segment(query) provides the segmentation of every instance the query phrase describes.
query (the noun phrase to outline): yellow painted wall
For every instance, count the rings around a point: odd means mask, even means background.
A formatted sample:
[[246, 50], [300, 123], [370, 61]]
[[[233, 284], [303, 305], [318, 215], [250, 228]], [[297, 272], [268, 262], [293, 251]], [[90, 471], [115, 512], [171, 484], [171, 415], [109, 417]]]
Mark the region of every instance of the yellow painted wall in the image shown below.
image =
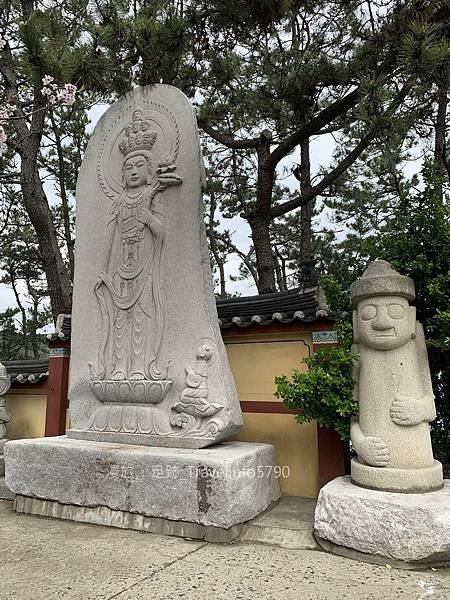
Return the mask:
[[[239, 334], [226, 333], [224, 339], [231, 367], [241, 401], [266, 402], [278, 401], [274, 396], [275, 387], [273, 378], [282, 374], [290, 375], [293, 369], [305, 370], [302, 358], [309, 355], [312, 344], [311, 334], [307, 332], [281, 333]], [[311, 497], [316, 497], [319, 489], [319, 474], [316, 423], [299, 425], [291, 414], [244, 412], [244, 424], [236, 439], [243, 441], [274, 444], [277, 452], [278, 466], [284, 467], [283, 474], [280, 481], [283, 494]], [[9, 439], [44, 437], [46, 408], [46, 388], [35, 389], [14, 388], [7, 394], [7, 409], [11, 416], [11, 421], [7, 426], [7, 435]]]
[[43, 437], [45, 433], [46, 405], [47, 400], [45, 388], [32, 389], [34, 388], [14, 388], [9, 391], [6, 398], [6, 407], [11, 416], [11, 420], [7, 425], [7, 439], [13, 439], [32, 438]]
[[[312, 338], [309, 332], [280, 333], [245, 334], [235, 335], [227, 333], [224, 337], [230, 364], [241, 401], [268, 402], [278, 401], [274, 396], [275, 387], [274, 378], [282, 374], [290, 375], [293, 369], [305, 370], [306, 366], [301, 361], [312, 352]], [[279, 467], [285, 467], [284, 474], [289, 470], [289, 476], [279, 478], [283, 494], [311, 497], [316, 497], [319, 489], [319, 474], [316, 423], [299, 425], [292, 414], [246, 412], [244, 416], [244, 424], [236, 439], [251, 442], [261, 442], [273, 444], [276, 448]]]

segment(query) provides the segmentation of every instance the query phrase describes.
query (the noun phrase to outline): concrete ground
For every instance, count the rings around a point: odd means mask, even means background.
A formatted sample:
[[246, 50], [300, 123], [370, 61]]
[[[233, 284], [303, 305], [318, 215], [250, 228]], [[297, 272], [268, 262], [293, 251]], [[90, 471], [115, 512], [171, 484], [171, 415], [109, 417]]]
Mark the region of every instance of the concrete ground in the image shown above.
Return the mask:
[[[408, 599], [450, 599], [450, 569], [423, 571], [403, 571], [383, 566], [376, 566], [326, 554], [317, 550], [303, 550], [269, 545], [276, 528], [286, 529], [284, 516], [291, 514], [295, 507], [289, 502], [279, 508], [272, 520], [265, 514], [254, 527], [262, 529], [266, 520], [268, 532], [256, 531], [253, 538], [266, 544], [256, 543], [247, 537], [247, 543], [219, 545], [85, 524], [19, 515], [12, 510], [12, 503], [0, 501], [0, 600], [171, 600], [180, 599], [195, 600], [279, 600]], [[288, 546], [296, 546], [306, 534], [304, 526], [298, 526], [297, 533], [282, 533]], [[305, 516], [311, 513], [306, 502]], [[307, 535], [304, 543], [310, 543]]]

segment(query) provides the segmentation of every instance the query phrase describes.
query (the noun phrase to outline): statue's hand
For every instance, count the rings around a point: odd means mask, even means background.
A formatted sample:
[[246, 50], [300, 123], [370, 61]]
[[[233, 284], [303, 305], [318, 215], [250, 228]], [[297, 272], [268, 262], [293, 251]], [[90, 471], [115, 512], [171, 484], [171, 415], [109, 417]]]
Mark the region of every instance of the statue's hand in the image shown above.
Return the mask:
[[417, 425], [425, 420], [425, 405], [412, 396], [397, 395], [391, 405], [390, 414], [391, 418], [397, 425], [408, 426]]
[[99, 274], [95, 283], [94, 288], [95, 291], [104, 283], [102, 278]]
[[143, 207], [144, 208], [141, 208], [137, 216], [137, 220], [144, 225], [149, 226], [150, 224], [153, 219], [153, 215], [151, 211]]
[[375, 437], [366, 437], [358, 443], [358, 455], [367, 465], [378, 467], [385, 467], [389, 460], [389, 450], [388, 448], [381, 438]]

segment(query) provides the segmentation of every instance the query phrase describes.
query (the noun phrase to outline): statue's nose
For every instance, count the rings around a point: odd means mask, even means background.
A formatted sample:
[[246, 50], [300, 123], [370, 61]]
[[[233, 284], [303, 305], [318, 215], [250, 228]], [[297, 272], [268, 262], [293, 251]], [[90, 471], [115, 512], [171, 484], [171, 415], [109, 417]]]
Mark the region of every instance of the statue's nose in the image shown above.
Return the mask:
[[393, 325], [391, 320], [388, 315], [386, 307], [382, 306], [377, 306], [377, 312], [376, 316], [372, 322], [372, 328], [375, 330], [385, 330], [392, 329]]

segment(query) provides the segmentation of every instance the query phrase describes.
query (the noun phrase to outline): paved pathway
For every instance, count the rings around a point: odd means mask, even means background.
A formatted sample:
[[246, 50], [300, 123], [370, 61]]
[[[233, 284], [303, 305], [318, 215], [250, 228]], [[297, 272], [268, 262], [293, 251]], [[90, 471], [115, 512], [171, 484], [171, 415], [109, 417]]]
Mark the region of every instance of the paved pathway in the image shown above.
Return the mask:
[[450, 569], [423, 572], [403, 571], [362, 563], [312, 550], [301, 550], [249, 544], [215, 545], [98, 526], [16, 515], [8, 502], [0, 502], [0, 600], [153, 600], [305, 600], [424, 599], [450, 599]]

